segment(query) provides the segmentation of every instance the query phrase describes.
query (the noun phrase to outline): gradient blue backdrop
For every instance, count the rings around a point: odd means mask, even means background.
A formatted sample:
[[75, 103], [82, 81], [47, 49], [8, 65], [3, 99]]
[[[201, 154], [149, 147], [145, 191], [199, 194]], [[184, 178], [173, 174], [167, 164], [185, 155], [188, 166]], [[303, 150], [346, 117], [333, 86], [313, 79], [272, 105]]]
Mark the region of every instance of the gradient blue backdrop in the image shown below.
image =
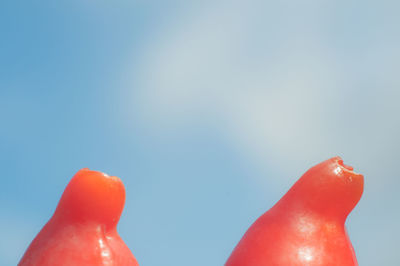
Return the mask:
[[249, 225], [260, 215], [272, 206], [309, 167], [332, 156], [339, 155], [365, 177], [365, 190], [362, 200], [349, 217], [347, 226], [361, 266], [400, 265], [398, 247], [400, 215], [399, 173], [400, 93], [400, 1], [257, 1], [107, 1], [103, 0], [41, 1], [4, 1], [0, 1], [0, 152], [1, 179], [0, 194], [0, 265], [16, 265], [27, 246], [50, 217], [65, 186], [78, 169], [87, 167], [121, 177], [127, 189], [126, 206], [119, 225], [119, 232], [142, 265], [222, 265]]

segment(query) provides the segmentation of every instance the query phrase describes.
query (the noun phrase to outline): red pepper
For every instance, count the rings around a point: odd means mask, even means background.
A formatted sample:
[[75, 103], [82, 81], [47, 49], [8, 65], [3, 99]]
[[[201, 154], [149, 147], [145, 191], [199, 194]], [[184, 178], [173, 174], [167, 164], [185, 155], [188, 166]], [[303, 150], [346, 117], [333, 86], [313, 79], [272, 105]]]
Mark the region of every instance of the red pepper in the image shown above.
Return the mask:
[[91, 265], [115, 265], [138, 266], [136, 259], [117, 232], [116, 227], [123, 209], [125, 200], [125, 192], [124, 185], [118, 177], [109, 176], [100, 172], [82, 169], [73, 177], [64, 192], [53, 216], [43, 228], [30, 245], [18, 265], [23, 266], [51, 266], [74, 265], [78, 266]]
[[227, 261], [225, 266], [257, 266], [261, 265], [276, 266], [292, 266], [301, 265], [314, 266], [318, 265], [329, 266], [351, 266], [358, 265], [354, 250], [345, 229], [345, 222], [348, 215], [360, 200], [363, 190], [363, 175], [354, 172], [352, 167], [344, 165], [340, 157], [335, 157], [313, 167], [304, 174], [280, 200], [268, 211], [258, 218], [248, 230], [235, 248]]

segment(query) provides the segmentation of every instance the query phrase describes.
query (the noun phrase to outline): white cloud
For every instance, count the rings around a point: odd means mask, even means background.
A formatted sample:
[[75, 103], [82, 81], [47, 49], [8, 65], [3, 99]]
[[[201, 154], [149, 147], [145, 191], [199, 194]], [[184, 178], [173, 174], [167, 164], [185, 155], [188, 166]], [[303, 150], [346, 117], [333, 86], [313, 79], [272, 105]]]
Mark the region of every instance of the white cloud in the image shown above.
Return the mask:
[[[353, 160], [357, 158], [359, 164], [366, 165], [395, 144], [398, 148], [397, 134], [400, 127], [398, 120], [393, 120], [393, 114], [400, 111], [394, 99], [400, 95], [395, 88], [394, 73], [390, 76], [386, 75], [374, 76], [373, 64], [389, 58], [368, 56], [372, 52], [382, 52], [380, 43], [365, 44], [364, 49], [371, 49], [366, 55], [366, 63], [354, 61], [361, 55], [349, 59], [340, 46], [329, 42], [337, 37], [334, 32], [326, 32], [332, 24], [322, 16], [328, 12], [328, 7], [314, 3], [293, 8], [288, 5], [267, 6], [261, 2], [255, 1], [253, 6], [246, 2], [227, 5], [220, 4], [177, 19], [174, 25], [167, 25], [164, 33], [157, 36], [145, 52], [140, 65], [141, 72], [135, 76], [134, 86], [141, 89], [134, 97], [144, 119], [150, 125], [163, 130], [168, 129], [179, 133], [191, 120], [216, 121], [232, 143], [243, 149], [252, 160], [264, 161], [268, 159], [283, 166], [289, 161], [294, 164], [307, 158], [307, 164], [335, 155], [340, 155]], [[363, 87], [371, 81], [378, 85], [386, 83], [387, 87]], [[354, 38], [353, 43], [363, 45], [362, 41]], [[387, 56], [390, 51], [383, 51]]]

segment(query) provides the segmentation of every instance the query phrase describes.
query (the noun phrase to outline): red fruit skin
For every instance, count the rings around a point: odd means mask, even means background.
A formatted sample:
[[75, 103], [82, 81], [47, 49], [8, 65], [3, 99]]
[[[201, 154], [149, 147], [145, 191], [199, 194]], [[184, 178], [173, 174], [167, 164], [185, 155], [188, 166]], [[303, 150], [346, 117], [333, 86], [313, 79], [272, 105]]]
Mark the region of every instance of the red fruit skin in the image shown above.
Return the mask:
[[111, 176], [85, 168], [78, 171], [67, 186], [53, 216], [34, 239], [26, 251], [18, 266], [84, 266], [88, 265], [133, 266], [139, 265], [132, 253], [117, 233], [116, 227], [122, 212], [125, 200], [125, 192], [124, 185], [118, 177]]
[[317, 266], [351, 266], [358, 265], [354, 250], [345, 229], [345, 221], [348, 215], [358, 202], [363, 192], [363, 176], [352, 171], [352, 167], [344, 165], [340, 157], [334, 157], [315, 166], [306, 172], [274, 206], [255, 221], [239, 242], [226, 262], [225, 266], [294, 266], [298, 265]]

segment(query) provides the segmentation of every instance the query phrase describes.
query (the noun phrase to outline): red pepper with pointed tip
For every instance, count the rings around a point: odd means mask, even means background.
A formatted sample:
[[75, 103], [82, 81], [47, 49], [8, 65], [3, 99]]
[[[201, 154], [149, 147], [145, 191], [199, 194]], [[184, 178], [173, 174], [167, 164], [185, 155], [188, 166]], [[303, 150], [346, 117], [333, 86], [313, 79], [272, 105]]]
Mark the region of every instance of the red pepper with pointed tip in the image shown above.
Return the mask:
[[351, 266], [358, 265], [354, 250], [345, 229], [345, 222], [348, 215], [359, 201], [363, 192], [363, 175], [354, 172], [352, 167], [343, 164], [343, 160], [339, 157], [334, 157], [315, 166], [308, 170], [272, 208], [256, 220], [248, 230], [235, 248], [226, 262], [226, 266], [295, 266], [299, 265], [316, 266]]
[[111, 265], [138, 266], [136, 259], [117, 232], [116, 227], [123, 209], [125, 200], [125, 192], [124, 185], [118, 177], [109, 176], [100, 172], [90, 170], [85, 168], [80, 170], [71, 180], [64, 192], [53, 216], [43, 228], [29, 246], [18, 265], [23, 266], [52, 266], [56, 265], [60, 266], [75, 265], [83, 266], [88, 265]]

